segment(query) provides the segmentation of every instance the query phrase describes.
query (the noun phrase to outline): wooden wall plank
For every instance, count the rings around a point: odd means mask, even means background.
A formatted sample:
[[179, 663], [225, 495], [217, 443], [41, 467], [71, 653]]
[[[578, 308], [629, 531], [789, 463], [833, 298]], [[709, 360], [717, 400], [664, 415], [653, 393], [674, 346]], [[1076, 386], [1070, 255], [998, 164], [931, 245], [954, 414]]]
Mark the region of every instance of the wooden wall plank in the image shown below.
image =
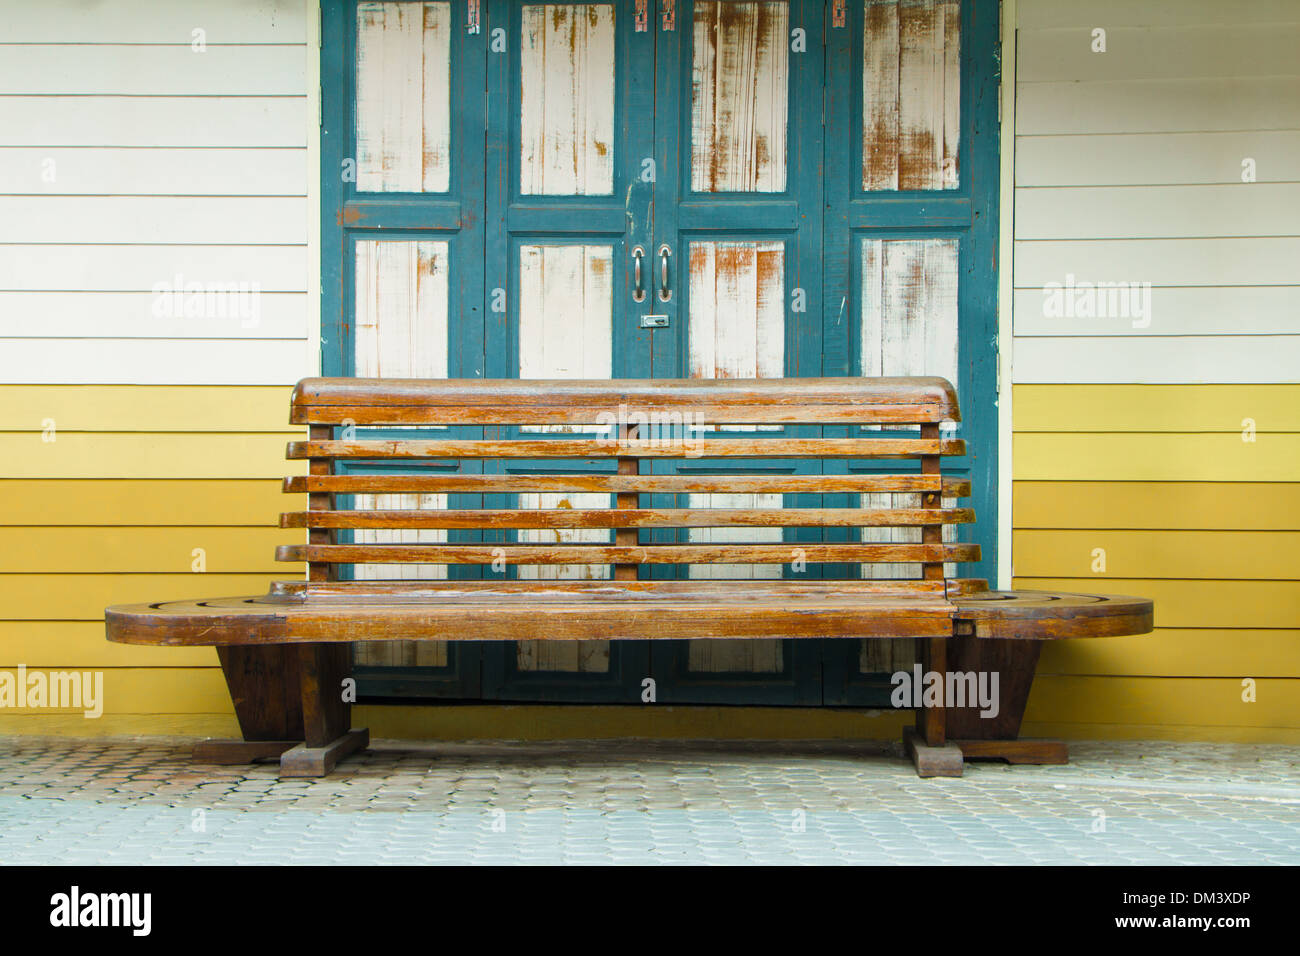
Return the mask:
[[1047, 239], [1101, 239], [1233, 237], [1279, 235], [1296, 232], [1296, 210], [1300, 208], [1300, 183], [1239, 183], [1231, 184], [1149, 186], [1139, 189], [1109, 186], [1056, 188], [1044, 187], [1016, 189], [1015, 208], [1016, 238], [1022, 240]]
[[1300, 435], [1280, 434], [1252, 444], [1233, 434], [1101, 433], [1017, 433], [1013, 439], [1015, 480], [1233, 481], [1246, 482], [1293, 482], [1296, 478], [1296, 464], [1300, 450]]
[[898, 189], [900, 128], [899, 109], [899, 34], [898, 5], [893, 2], [872, 2], [865, 5], [863, 47], [863, 106], [862, 189], [869, 191]]
[[[1012, 536], [1015, 573], [1033, 577], [1093, 577], [1098, 591], [1105, 591], [1104, 580], [1111, 575], [1123, 578], [1158, 578], [1235, 580], [1248, 579], [1300, 580], [1300, 532], [1284, 531], [1121, 530], [1085, 529], [1019, 529]], [[1097, 549], [1104, 551], [1105, 572], [1093, 573]]]
[[1065, 383], [1121, 384], [1142, 383], [1300, 383], [1300, 335], [1256, 335], [1250, 336], [1058, 337], [1019, 337], [1014, 342], [1013, 382], [1046, 384]]
[[612, 195], [614, 166], [615, 20], [613, 4], [528, 4], [522, 9], [520, 120], [521, 124], [520, 191], [524, 194], [563, 195]]
[[0, 479], [0, 525], [52, 526], [57, 525], [97, 526], [166, 525], [199, 526], [277, 526], [279, 512], [302, 504], [300, 496], [285, 496], [278, 479], [41, 479]]
[[126, 291], [151, 292], [158, 282], [172, 281], [178, 273], [187, 281], [256, 283], [261, 292], [307, 292], [307, 259], [305, 249], [297, 246], [170, 245], [14, 244], [5, 247], [5, 255], [0, 258], [0, 290], [35, 291]]
[[[300, 543], [301, 533], [277, 528], [247, 527], [92, 527], [0, 528], [0, 573], [181, 573], [192, 572], [195, 549], [203, 549], [206, 569], [208, 573], [263, 574], [297, 577], [301, 567], [293, 563], [274, 561], [274, 550], [280, 544]], [[198, 590], [203, 591], [201, 572], [192, 574]]]
[[43, 442], [39, 433], [0, 432], [0, 460], [6, 461], [6, 478], [269, 478], [306, 473], [306, 462], [284, 460], [286, 442], [302, 438], [300, 431], [280, 434], [202, 433], [68, 433], [51, 442]]
[[1292, 0], [1252, 0], [1226, 5], [1220, 0], [1145, 0], [1140, 5], [1128, 0], [1091, 0], [1086, 4], [1080, 4], [1075, 0], [1018, 0], [1018, 25], [1027, 29], [1059, 27], [1090, 27], [1102, 23], [1118, 27], [1147, 26], [1239, 25], [1243, 23], [1300, 23], [1300, 14]]
[[1282, 335], [1296, 333], [1296, 317], [1300, 312], [1300, 285], [1260, 285], [1250, 286], [1155, 287], [1150, 290], [1151, 320], [1148, 324], [1120, 314], [1067, 317], [1059, 314], [1054, 289], [1017, 289], [1013, 294], [1014, 335], [1019, 336], [1135, 336]]
[[214, 647], [128, 645], [106, 641], [103, 620], [95, 621], [0, 621], [0, 667], [14, 668], [19, 662], [33, 668], [69, 669], [147, 667], [215, 667], [219, 663]]
[[3, 97], [7, 121], [0, 125], [0, 146], [99, 147], [303, 147], [306, 141], [307, 109], [305, 94], [293, 96], [102, 96], [86, 95], [44, 96], [16, 95]]
[[[233, 712], [230, 696], [220, 667], [161, 667], [155, 668], [123, 667], [103, 669], [103, 713], [107, 716], [122, 714], [154, 715], [152, 727], [170, 727], [170, 723], [158, 719], [157, 714], [207, 714], [222, 715]], [[81, 710], [42, 708], [6, 708], [4, 713], [11, 717], [30, 715], [54, 719], [61, 715], [80, 714]], [[45, 721], [39, 720], [26, 733], [41, 733], [40, 727]], [[83, 720], [87, 724], [95, 724], [95, 720]], [[58, 670], [68, 669], [68, 665], [61, 665]]]
[[1095, 19], [1094, 25], [1106, 28], [1106, 49], [1104, 55], [1092, 52], [1092, 27], [1054, 27], [1046, 29], [1021, 29], [1017, 41], [1016, 83], [1044, 81], [1102, 81], [1122, 77], [1137, 79], [1174, 79], [1210, 77], [1242, 78], [1299, 75], [1294, 51], [1300, 43], [1300, 23], [1252, 22], [1245, 17], [1229, 24], [1163, 24], [1156, 26], [1124, 26]]
[[4, 55], [0, 57], [0, 90], [9, 95], [33, 95], [84, 94], [136, 96], [164, 95], [231, 96], [303, 96], [306, 89], [306, 44], [288, 45], [246, 44], [211, 44], [201, 52], [192, 49], [187, 31], [176, 36], [177, 45], [112, 45], [101, 42], [84, 44], [65, 41], [38, 45], [6, 44]]
[[1224, 432], [1242, 434], [1244, 418], [1251, 418], [1258, 432], [1300, 432], [1300, 388], [1295, 385], [1248, 384], [1236, 385], [1117, 385], [1103, 386], [1051, 384], [1014, 386], [1016, 432]]
[[1228, 132], [1151, 133], [1075, 136], [1017, 136], [1015, 142], [1015, 180], [1017, 187], [1175, 184], [1242, 183], [1243, 159], [1254, 158], [1256, 183], [1300, 181], [1300, 130], [1235, 130]]
[[15, 8], [6, 19], [6, 43], [147, 44], [192, 44], [192, 30], [201, 26], [208, 44], [304, 44], [307, 37], [307, 9], [296, 0], [251, 0], [213, 5], [209, 0], [133, 0], [131, 16], [124, 16], [121, 8], [108, 4], [88, 4], [83, 0], [44, 0], [40, 3]]
[[1015, 528], [1137, 529], [1208, 530], [1300, 530], [1300, 483], [1162, 482], [1064, 481], [1016, 481], [1013, 486], [1013, 519]]
[[0, 148], [0, 179], [8, 195], [68, 195], [305, 196], [308, 190], [306, 148], [155, 148], [151, 149], [29, 146]]
[[1145, 281], [1157, 286], [1291, 285], [1293, 263], [1300, 260], [1300, 237], [1269, 237], [1200, 239], [1120, 239], [1104, 242], [1068, 240], [1016, 241], [1013, 280], [1016, 287], [1041, 289], [1047, 282], [1064, 282], [1068, 273], [1090, 281]]
[[60, 431], [182, 431], [273, 432], [279, 434], [298, 430], [287, 423], [290, 387], [272, 386], [0, 385], [0, 431], [44, 431], [46, 418], [52, 418]]
[[608, 378], [612, 375], [613, 249], [608, 245], [525, 245], [520, 247], [519, 370], [520, 378]]
[[1079, 83], [1068, 81], [1017, 84], [1016, 134], [1075, 134], [1092, 133], [1226, 131], [1240, 129], [1292, 129], [1300, 127], [1300, 77], [1279, 77], [1151, 80], [1125, 79]]
[[44, 292], [20, 291], [0, 292], [0, 338], [38, 338], [47, 340], [77, 338], [139, 338], [308, 339], [308, 295], [300, 292], [254, 292], [250, 286], [243, 301], [228, 298], [226, 312], [189, 318], [182, 313], [188, 298], [182, 295], [180, 313], [168, 315], [159, 295], [152, 292], [118, 292], [76, 291]]
[[1108, 574], [1102, 581], [1096, 574], [1081, 578], [1042, 578], [1016, 576], [1012, 587], [1019, 589], [1095, 592], [1141, 595], [1152, 599], [1155, 604], [1155, 626], [1160, 628], [1270, 629], [1294, 627], [1300, 616], [1300, 583], [1293, 581], [1259, 580], [1190, 580], [1127, 579]]
[[1118, 726], [1215, 726], [1227, 728], [1300, 728], [1300, 696], [1295, 679], [1259, 679], [1257, 702], [1243, 704], [1241, 678], [1173, 678], [1040, 675], [1034, 682], [1025, 716], [1027, 722], [1072, 723], [1106, 723]]
[[1300, 631], [1284, 629], [1259, 630], [1198, 628], [1161, 628], [1147, 635], [1090, 641], [1052, 641], [1044, 644], [1038, 665], [1038, 675], [1114, 675], [1168, 677], [1240, 677], [1300, 678], [1300, 656], [1294, 652]]
[[698, 192], [784, 192], [787, 183], [788, 69], [788, 9], [785, 4], [761, 0], [701, 0], [693, 5], [691, 162], [691, 190]]
[[305, 197], [271, 197], [73, 196], [0, 196], [0, 243], [140, 243], [302, 245], [307, 241]]
[[13, 338], [0, 340], [0, 382], [15, 384], [212, 384], [237, 385], [291, 384], [317, 370], [307, 341], [294, 339], [59, 339]]
[[[266, 594], [273, 580], [291, 580], [302, 578], [303, 566], [285, 563], [275, 574], [242, 574], [213, 571], [203, 574], [190, 573], [188, 551], [184, 571], [169, 573], [116, 572], [112, 567], [105, 567], [101, 573], [79, 573], [57, 569], [54, 573], [29, 571], [0, 573], [0, 619], [18, 621], [103, 621], [105, 607], [110, 605], [242, 595], [248, 596]], [[160, 550], [140, 558], [179, 567], [172, 554]], [[232, 537], [232, 529], [222, 529], [227, 538]], [[134, 537], [128, 530], [120, 533]], [[100, 639], [105, 639], [101, 626]]]

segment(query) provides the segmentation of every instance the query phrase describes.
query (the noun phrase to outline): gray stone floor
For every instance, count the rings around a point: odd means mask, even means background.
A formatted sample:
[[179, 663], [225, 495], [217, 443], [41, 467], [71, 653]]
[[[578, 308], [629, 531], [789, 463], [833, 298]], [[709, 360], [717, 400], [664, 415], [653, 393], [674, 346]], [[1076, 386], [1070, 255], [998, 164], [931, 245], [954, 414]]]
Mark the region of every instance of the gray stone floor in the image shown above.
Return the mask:
[[81, 741], [18, 738], [0, 741], [0, 862], [69, 864], [760, 863], [1300, 864], [1300, 747], [1153, 742], [1075, 743], [1068, 767], [1010, 767], [996, 762], [969, 764], [961, 779], [919, 780], [897, 748], [881, 745], [664, 742], [561, 742], [542, 744], [419, 744], [379, 741], [322, 780], [279, 780], [274, 763], [235, 768], [192, 765], [187, 744], [173, 740]]

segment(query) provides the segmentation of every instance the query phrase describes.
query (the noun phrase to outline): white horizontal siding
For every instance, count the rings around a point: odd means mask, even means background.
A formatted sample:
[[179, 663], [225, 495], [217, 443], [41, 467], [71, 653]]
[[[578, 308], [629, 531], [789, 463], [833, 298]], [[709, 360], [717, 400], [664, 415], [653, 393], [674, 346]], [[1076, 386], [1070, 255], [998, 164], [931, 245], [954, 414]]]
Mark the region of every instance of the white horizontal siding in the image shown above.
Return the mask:
[[147, 196], [115, 197], [86, 196], [64, 197], [0, 197], [0, 243], [57, 243], [250, 244], [265, 245], [304, 244], [306, 240], [306, 198], [269, 197], [169, 197]]
[[1254, 159], [1257, 183], [1300, 181], [1300, 130], [1271, 130], [1202, 133], [1135, 133], [1104, 135], [1019, 136], [1016, 140], [1015, 182], [1018, 187], [1180, 184], [1242, 183], [1243, 159]]
[[[1018, 6], [1013, 271], [1013, 382], [1033, 383], [1265, 383], [1300, 381], [1300, 101], [1300, 3], [1257, 0], [1225, 5], [1214, 0], [1070, 3], [1063, 0], [1023, 0]], [[1092, 283], [1138, 283], [1141, 314], [1087, 297]], [[1094, 29], [1105, 30], [1105, 52], [1093, 52]], [[1058, 285], [1086, 291], [1057, 294]]]
[[1112, 27], [1153, 26], [1182, 27], [1206, 25], [1236, 25], [1244, 21], [1252, 23], [1300, 23], [1300, 6], [1293, 0], [1248, 0], [1244, 2], [1226, 2], [1222, 0], [1086, 0], [1017, 0], [1018, 25], [1022, 31], [1067, 27]]
[[307, 288], [307, 264], [304, 250], [301, 246], [24, 244], [0, 246], [0, 291], [152, 291], [156, 283], [170, 280], [178, 273], [190, 281], [256, 283], [262, 292], [305, 292]]
[[305, 147], [307, 127], [306, 97], [191, 97], [169, 96], [129, 97], [81, 95], [57, 96], [0, 95], [0, 108], [6, 120], [0, 124], [0, 146], [30, 146]]
[[[1162, 79], [1184, 77], [1252, 77], [1298, 75], [1296, 50], [1300, 45], [1300, 23], [1259, 23], [1240, 20], [1230, 24], [1182, 26], [1123, 26], [1096, 18], [1087, 26], [1021, 31], [1016, 66], [1017, 82], [1111, 80], [1121, 76], [1128, 79]], [[1093, 53], [1092, 29], [1105, 28], [1106, 51]]]
[[1084, 384], [1279, 383], [1300, 381], [1300, 335], [1278, 335], [1274, 336], [1088, 337], [1033, 337], [1015, 339], [1014, 367], [1017, 384]]
[[8, 11], [0, 45], [0, 305], [0, 382], [28, 384], [286, 384], [318, 369], [307, 342], [318, 318], [309, 314], [310, 230], [308, 147], [308, 6], [297, 0], [246, 0], [217, 4], [202, 0], [135, 0], [124, 5], [53, 1]]
[[262, 148], [0, 147], [0, 193], [11, 195], [78, 195], [307, 196], [307, 160], [304, 148]]
[[4, 18], [4, 40], [15, 43], [107, 44], [124, 43], [190, 44], [194, 28], [203, 28], [208, 44], [305, 44], [307, 36], [307, 5], [300, 0], [133, 0], [129, 4], [98, 0], [41, 0], [35, 3], [8, 4]]
[[315, 372], [316, 361], [304, 340], [266, 339], [21, 339], [0, 340], [0, 382], [7, 384], [116, 384], [287, 385]]
[[1015, 230], [1019, 239], [1180, 238], [1274, 236], [1295, 233], [1300, 222], [1300, 183], [1239, 183], [1233, 184], [1072, 187], [1020, 189], [1015, 192]]
[[[1282, 129], [1295, 129], [1300, 123], [1300, 77], [1277, 77], [1139, 80], [1117, 79], [1087, 83], [1066, 81], [1017, 84], [1016, 134], [1073, 134]], [[1021, 36], [1022, 45], [1034, 38]]]
[[1051, 336], [1274, 335], [1294, 333], [1300, 328], [1300, 285], [1286, 286], [1247, 286], [1153, 287], [1150, 292], [1150, 324], [1136, 326], [1131, 318], [1116, 316], [1070, 317], [1050, 314], [1048, 307], [1048, 294], [1037, 288], [1016, 289], [1014, 293], [1014, 331], [1016, 336]]
[[0, 291], [0, 338], [280, 338], [305, 339], [309, 336], [308, 297], [305, 292], [259, 292], [253, 321], [238, 315], [194, 317], [160, 315], [158, 296], [152, 292], [96, 292], [92, 291], [46, 292]]
[[8, 94], [76, 94], [150, 96], [163, 92], [173, 95], [232, 96], [301, 96], [305, 88], [306, 47], [302, 45], [210, 45], [199, 51], [189, 45], [177, 46], [125, 44], [103, 45], [35, 44], [0, 43], [0, 88]]

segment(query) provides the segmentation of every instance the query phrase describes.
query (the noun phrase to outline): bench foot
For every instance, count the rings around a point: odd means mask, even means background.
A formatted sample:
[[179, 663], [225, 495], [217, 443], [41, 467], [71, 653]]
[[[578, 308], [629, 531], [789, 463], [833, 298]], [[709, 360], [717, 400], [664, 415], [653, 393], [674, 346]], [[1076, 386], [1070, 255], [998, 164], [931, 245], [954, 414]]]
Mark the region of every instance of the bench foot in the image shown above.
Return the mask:
[[905, 750], [914, 763], [918, 777], [961, 777], [963, 772], [963, 754], [961, 748], [950, 742], [941, 746], [928, 745], [914, 728], [908, 727], [904, 729], [903, 739]]
[[196, 744], [193, 750], [192, 757], [195, 762], [209, 764], [225, 765], [248, 764], [260, 760], [279, 757], [286, 751], [298, 745], [300, 740], [251, 741], [232, 739], [209, 739]]
[[364, 728], [351, 730], [326, 745], [319, 747], [308, 747], [305, 743], [301, 743], [284, 752], [280, 758], [280, 777], [321, 777], [327, 775], [342, 758], [356, 751], [365, 749], [369, 743], [369, 730]]
[[1011, 764], [1046, 765], [1068, 764], [1068, 747], [1064, 741], [1041, 739], [1023, 739], [1009, 740], [983, 739], [975, 740], [963, 739], [949, 742], [959, 747], [965, 759], [1002, 759]]

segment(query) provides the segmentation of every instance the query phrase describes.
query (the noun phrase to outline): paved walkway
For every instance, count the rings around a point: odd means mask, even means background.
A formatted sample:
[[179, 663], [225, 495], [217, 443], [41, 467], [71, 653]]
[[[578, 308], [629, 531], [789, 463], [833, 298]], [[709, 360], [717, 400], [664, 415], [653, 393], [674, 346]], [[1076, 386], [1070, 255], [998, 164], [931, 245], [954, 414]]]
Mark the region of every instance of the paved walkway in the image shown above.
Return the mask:
[[1300, 749], [1274, 746], [1158, 743], [1076, 743], [1069, 767], [1013, 767], [995, 763], [968, 764], [964, 778], [919, 780], [895, 748], [820, 744], [762, 745], [636, 742], [567, 742], [543, 744], [409, 744], [381, 741], [322, 780], [278, 780], [275, 764], [232, 768], [193, 765], [186, 746], [173, 741], [79, 741], [14, 738], [0, 742], [0, 863], [124, 864], [151, 863], [905, 863], [1300, 864]]

